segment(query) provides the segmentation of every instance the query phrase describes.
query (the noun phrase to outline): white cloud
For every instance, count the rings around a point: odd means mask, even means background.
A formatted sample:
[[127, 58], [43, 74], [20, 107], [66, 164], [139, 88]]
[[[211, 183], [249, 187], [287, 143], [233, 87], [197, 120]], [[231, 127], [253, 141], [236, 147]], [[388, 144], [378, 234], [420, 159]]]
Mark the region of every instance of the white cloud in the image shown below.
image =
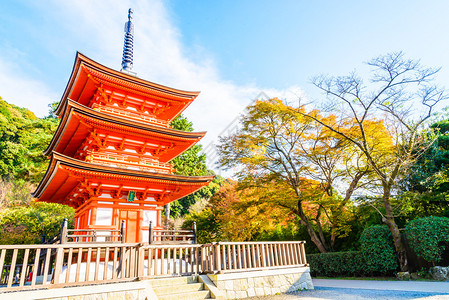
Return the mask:
[[30, 110], [40, 117], [47, 115], [49, 111], [48, 104], [53, 102], [60, 98], [58, 95], [42, 82], [35, 78], [28, 77], [24, 74], [20, 74], [20, 72], [17, 68], [17, 66], [9, 61], [5, 61], [4, 58], [0, 57], [0, 96], [9, 103], [16, 105], [20, 107], [24, 107]]
[[[66, 38], [65, 51], [79, 51], [97, 61], [112, 68], [119, 69], [123, 44], [123, 25], [126, 20], [128, 7], [132, 7], [134, 11], [135, 38], [134, 43], [134, 70], [140, 78], [177, 88], [187, 90], [201, 91], [200, 95], [184, 113], [194, 124], [195, 130], [209, 132], [201, 143], [206, 146], [217, 141], [218, 136], [244, 109], [262, 90], [271, 97], [296, 99], [302, 92], [297, 86], [281, 91], [249, 85], [238, 85], [222, 78], [212, 58], [199, 46], [202, 55], [193, 55], [193, 57], [201, 57], [201, 61], [194, 61], [183, 54], [187, 52], [181, 42], [181, 33], [172, 23], [163, 1], [154, 0], [120, 1], [55, 1], [52, 16], [66, 32], [70, 38]], [[39, 101], [49, 103], [54, 99], [59, 99], [60, 95], [55, 96], [51, 89], [37, 79], [25, 78], [12, 71], [14, 66], [2, 66], [0, 56], [0, 76], [10, 75], [8, 81], [11, 86], [27, 86], [29, 95], [15, 93], [13, 88], [3, 93], [5, 99], [14, 103], [20, 96], [22, 103], [41, 116], [41, 109], [24, 97], [36, 96], [40, 97]], [[0, 82], [0, 88], [4, 89], [4, 84]], [[77, 48], [69, 49], [70, 45]]]

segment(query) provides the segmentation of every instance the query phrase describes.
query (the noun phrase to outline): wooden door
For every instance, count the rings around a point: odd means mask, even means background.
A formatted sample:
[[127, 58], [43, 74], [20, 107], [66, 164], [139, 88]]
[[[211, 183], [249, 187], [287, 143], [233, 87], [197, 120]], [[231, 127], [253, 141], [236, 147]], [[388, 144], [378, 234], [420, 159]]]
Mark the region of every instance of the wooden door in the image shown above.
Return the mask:
[[130, 243], [137, 242], [141, 241], [139, 236], [140, 232], [140, 227], [139, 220], [138, 216], [139, 212], [134, 210], [121, 210], [120, 213], [120, 221], [125, 220], [126, 229], [126, 233], [125, 242]]

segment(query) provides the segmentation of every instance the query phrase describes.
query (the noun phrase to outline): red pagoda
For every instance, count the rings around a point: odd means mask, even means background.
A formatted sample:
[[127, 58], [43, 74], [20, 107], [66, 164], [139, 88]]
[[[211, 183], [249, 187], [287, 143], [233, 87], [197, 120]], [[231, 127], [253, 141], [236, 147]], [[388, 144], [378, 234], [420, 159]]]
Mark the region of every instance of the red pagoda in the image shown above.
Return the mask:
[[140, 79], [131, 73], [132, 63], [132, 27], [130, 10], [129, 19], [125, 26], [125, 46], [122, 63], [122, 71], [115, 71], [77, 53], [72, 73], [56, 113], [62, 119], [50, 145], [43, 153], [51, 157], [48, 170], [33, 195], [39, 201], [65, 204], [75, 208], [75, 229], [118, 230], [122, 221], [126, 221], [126, 242], [144, 242], [148, 240], [148, 232], [150, 220], [156, 227], [161, 227], [161, 213], [164, 205], [190, 194], [205, 186], [212, 180], [213, 176], [194, 177], [175, 175], [170, 161], [194, 145], [204, 136], [206, 132], [186, 132], [172, 129], [170, 123], [198, 96], [199, 92], [189, 92], [171, 88]]

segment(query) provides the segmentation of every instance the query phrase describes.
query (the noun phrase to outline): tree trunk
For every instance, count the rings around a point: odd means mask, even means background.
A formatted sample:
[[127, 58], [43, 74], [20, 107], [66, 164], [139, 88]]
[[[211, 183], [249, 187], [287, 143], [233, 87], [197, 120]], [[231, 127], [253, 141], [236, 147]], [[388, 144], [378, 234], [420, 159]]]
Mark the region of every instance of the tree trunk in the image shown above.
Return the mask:
[[336, 234], [336, 229], [335, 231], [334, 226], [332, 226], [331, 231], [331, 248], [333, 252], [334, 246], [335, 248]]
[[321, 205], [318, 209], [318, 211], [317, 216], [315, 220], [318, 231], [319, 236], [320, 240], [325, 246], [326, 249], [328, 249], [327, 245], [326, 244], [326, 239], [325, 239], [321, 224], [320, 219], [322, 209]]
[[390, 200], [391, 190], [391, 186], [387, 185], [388, 184], [383, 184], [383, 188], [384, 192], [383, 197], [384, 206], [386, 213], [386, 215], [383, 221], [388, 227], [392, 234], [394, 244], [401, 271], [403, 272], [408, 271], [408, 260], [406, 251], [402, 237], [399, 228], [395, 222], [394, 217], [393, 209]]
[[318, 250], [322, 253], [327, 253], [328, 251], [327, 247], [324, 242], [320, 240], [320, 239], [314, 230], [312, 225], [307, 218], [304, 213], [302, 208], [301, 201], [298, 201], [298, 216], [300, 217], [301, 223], [301, 224], [305, 226], [313, 243], [317, 246]]
[[165, 212], [166, 222], [165, 226], [167, 227], [167, 230], [169, 226], [170, 212], [170, 203], [167, 203], [165, 206]]

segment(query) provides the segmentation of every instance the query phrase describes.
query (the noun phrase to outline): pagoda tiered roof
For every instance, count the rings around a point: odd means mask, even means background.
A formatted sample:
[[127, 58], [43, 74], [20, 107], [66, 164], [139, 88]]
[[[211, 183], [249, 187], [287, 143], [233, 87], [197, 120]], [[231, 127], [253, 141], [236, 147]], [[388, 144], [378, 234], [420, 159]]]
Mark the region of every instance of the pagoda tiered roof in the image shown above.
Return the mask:
[[145, 112], [149, 115], [154, 115], [159, 119], [169, 123], [176, 117], [185, 110], [190, 103], [198, 96], [199, 92], [191, 92], [172, 88], [144, 80], [132, 75], [114, 70], [98, 63], [78, 52], [76, 58], [70, 79], [55, 114], [59, 116], [63, 113], [67, 104], [66, 99], [69, 98], [83, 105], [91, 107], [97, 102], [105, 104], [110, 103], [115, 103], [123, 106], [128, 105], [134, 109], [141, 112]]
[[130, 144], [140, 153], [149, 152], [161, 162], [167, 162], [187, 150], [200, 140], [207, 132], [189, 132], [166, 128], [109, 114], [104, 112], [100, 112], [80, 104], [72, 100], [68, 99], [66, 102], [66, 108], [62, 116], [59, 126], [48, 147], [44, 152], [45, 155], [50, 155], [52, 151], [73, 157], [89, 135], [93, 135], [97, 143], [101, 143], [104, 147], [111, 146], [119, 147], [125, 143]]
[[136, 191], [138, 200], [143, 201], [151, 196], [153, 200], [144, 202], [161, 206], [190, 194], [208, 184], [215, 176], [187, 176], [168, 174], [154, 173], [136, 170], [130, 170], [97, 164], [79, 160], [53, 152], [51, 158], [50, 164], [44, 177], [35, 191], [32, 195], [42, 201], [66, 204], [76, 208], [83, 204], [86, 197], [93, 197], [103, 195], [107, 193], [114, 197], [120, 198], [122, 193], [126, 195], [130, 190]]
[[211, 182], [215, 176], [191, 176], [175, 175], [176, 171], [171, 161], [194, 145], [204, 136], [206, 132], [189, 132], [172, 129], [171, 122], [185, 110], [200, 93], [195, 91], [183, 91], [141, 79], [132, 72], [132, 33], [131, 10], [129, 10], [128, 21], [125, 26], [125, 44], [121, 72], [111, 69], [77, 52], [72, 72], [61, 100], [55, 112], [60, 119], [59, 125], [44, 154], [50, 156], [50, 161], [47, 171], [32, 196], [39, 201], [64, 204], [75, 208], [75, 228], [85, 230], [100, 230], [126, 228], [126, 242], [145, 241], [145, 232], [152, 226], [161, 227], [163, 206], [197, 191]]
[[[213, 180], [214, 176], [190, 176], [174, 175], [173, 165], [168, 162], [197, 143], [204, 136], [206, 132], [189, 132], [172, 129], [169, 123], [178, 115], [196, 98], [199, 92], [182, 91], [146, 81], [129, 74], [112, 70], [78, 53], [70, 79], [56, 113], [62, 119], [49, 145], [43, 154], [51, 156], [50, 164], [40, 184], [32, 195], [40, 201], [66, 204], [76, 208], [77, 213], [76, 217], [81, 227], [97, 226], [95, 218], [91, 219], [90, 214], [96, 214], [97, 209], [108, 207], [114, 209], [113, 218], [119, 217], [132, 223], [137, 221], [128, 216], [126, 211], [139, 211], [139, 218], [143, 218], [143, 213], [160, 211], [162, 206], [192, 193], [205, 186]], [[133, 224], [135, 230], [145, 228], [141, 223]], [[116, 219], [111, 220], [110, 227], [118, 224]], [[160, 213], [156, 223], [161, 224]]]

